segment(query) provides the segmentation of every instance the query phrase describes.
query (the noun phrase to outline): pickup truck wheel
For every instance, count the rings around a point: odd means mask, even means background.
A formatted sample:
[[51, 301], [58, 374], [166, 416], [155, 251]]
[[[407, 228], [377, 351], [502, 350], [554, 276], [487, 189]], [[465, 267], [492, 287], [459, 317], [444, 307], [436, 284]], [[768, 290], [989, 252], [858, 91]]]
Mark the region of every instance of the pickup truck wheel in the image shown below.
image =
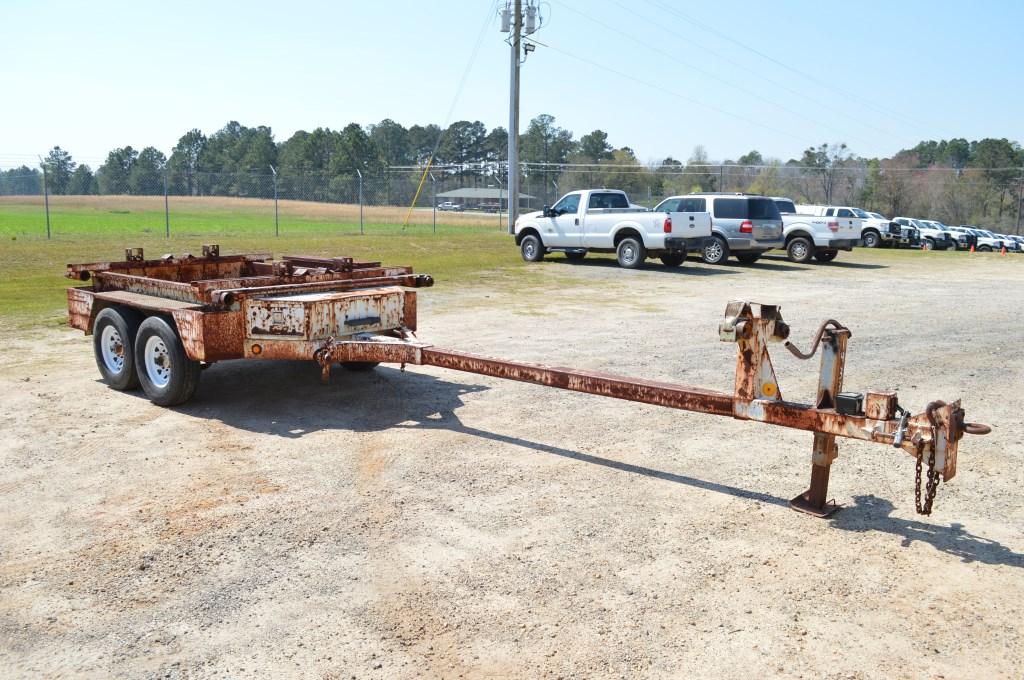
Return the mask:
[[646, 248], [640, 240], [631, 236], [622, 239], [617, 246], [617, 260], [620, 267], [631, 269], [639, 268], [644, 262], [646, 258]]
[[933, 239], [929, 238], [925, 238], [921, 243], [920, 246], [922, 250], [935, 250], [935, 243]]
[[93, 335], [94, 353], [98, 368], [104, 382], [114, 389], [122, 391], [138, 387], [139, 383], [133, 348], [141, 317], [134, 310], [126, 308], [105, 308], [98, 313], [93, 326]]
[[685, 259], [685, 253], [668, 253], [660, 256], [660, 259], [663, 264], [668, 267], [677, 267], [682, 265]]
[[862, 234], [862, 243], [864, 247], [875, 248], [880, 245], [880, 238], [879, 234], [873, 231], [867, 231]]
[[729, 250], [728, 245], [722, 237], [715, 235], [706, 241], [701, 253], [702, 261], [707, 264], [721, 264], [725, 262], [729, 255]]
[[833, 261], [838, 255], [838, 250], [828, 250], [822, 251], [815, 253], [814, 257], [820, 262], [824, 263]]
[[520, 244], [521, 255], [524, 261], [531, 262], [538, 262], [542, 260], [544, 256], [544, 247], [539, 237], [533, 234], [529, 234], [523, 238]]
[[977, 251], [982, 252], [991, 252], [992, 250], [991, 246], [985, 245], [981, 245], [976, 248]]
[[813, 256], [813, 246], [809, 239], [801, 236], [797, 236], [790, 241], [786, 249], [788, 259], [793, 262], [802, 264], [810, 261]]
[[757, 262], [761, 257], [761, 253], [740, 253], [736, 255], [737, 260], [742, 264], [748, 265]]
[[586, 255], [586, 251], [565, 251], [565, 256], [567, 260], [574, 261], [579, 261], [584, 259]]
[[200, 375], [200, 362], [189, 359], [177, 331], [163, 317], [151, 316], [144, 320], [139, 328], [135, 344], [135, 358], [140, 382], [145, 393], [153, 403], [162, 406], [171, 406], [183, 403], [193, 396], [197, 388]]

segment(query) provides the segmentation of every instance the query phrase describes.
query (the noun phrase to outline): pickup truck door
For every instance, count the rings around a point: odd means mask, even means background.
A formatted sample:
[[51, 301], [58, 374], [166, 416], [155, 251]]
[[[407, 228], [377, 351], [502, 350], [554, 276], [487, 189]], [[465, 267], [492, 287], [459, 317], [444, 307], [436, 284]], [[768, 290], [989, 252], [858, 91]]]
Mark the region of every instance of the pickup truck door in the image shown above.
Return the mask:
[[849, 208], [839, 208], [835, 213], [838, 223], [838, 231], [834, 233], [834, 238], [839, 239], [853, 239], [855, 240], [860, 238], [862, 221]]
[[705, 198], [684, 197], [667, 201], [662, 205], [662, 209], [669, 213], [672, 219], [672, 236], [686, 238], [707, 237], [711, 236], [711, 219], [706, 206]]
[[580, 247], [582, 243], [582, 226], [581, 214], [585, 212], [585, 206], [581, 205], [581, 194], [567, 194], [552, 207], [556, 213], [556, 217], [542, 218], [544, 232], [542, 236], [545, 246], [550, 247], [562, 248]]

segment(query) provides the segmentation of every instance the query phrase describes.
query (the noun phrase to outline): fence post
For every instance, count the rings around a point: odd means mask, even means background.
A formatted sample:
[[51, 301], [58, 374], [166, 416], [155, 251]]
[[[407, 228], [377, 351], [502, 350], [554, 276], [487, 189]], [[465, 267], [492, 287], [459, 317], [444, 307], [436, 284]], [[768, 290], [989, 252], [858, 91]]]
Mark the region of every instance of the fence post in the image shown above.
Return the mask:
[[39, 157], [40, 162], [43, 172], [44, 210], [45, 208], [46, 225], [47, 239], [51, 240], [51, 231], [50, 216], [48, 204], [48, 178], [46, 166], [41, 157]]
[[718, 190], [725, 192], [724, 183], [724, 165], [720, 165], [719, 180], [719, 185]]
[[363, 177], [361, 172], [357, 167], [356, 169], [358, 180], [358, 190], [359, 212], [360, 235], [364, 235], [364, 229], [363, 184]]
[[[1019, 187], [1016, 221], [1015, 231], [1017, 235], [1021, 235], [1021, 213], [1024, 208], [1024, 175], [1023, 173], [1019, 179]], [[1021, 172], [1024, 172], [1023, 168]]]
[[436, 181], [432, 173], [428, 173], [431, 182], [432, 188], [432, 209], [433, 231], [436, 235], [436, 213], [437, 209], [436, 194]]
[[279, 237], [279, 221], [278, 198], [278, 186], [276, 169], [270, 164], [270, 168], [272, 172], [272, 177], [274, 197], [275, 227], [275, 237]]
[[165, 204], [165, 238], [170, 238], [169, 215], [168, 185], [168, 176], [167, 167], [165, 166], [163, 174], [163, 184]]

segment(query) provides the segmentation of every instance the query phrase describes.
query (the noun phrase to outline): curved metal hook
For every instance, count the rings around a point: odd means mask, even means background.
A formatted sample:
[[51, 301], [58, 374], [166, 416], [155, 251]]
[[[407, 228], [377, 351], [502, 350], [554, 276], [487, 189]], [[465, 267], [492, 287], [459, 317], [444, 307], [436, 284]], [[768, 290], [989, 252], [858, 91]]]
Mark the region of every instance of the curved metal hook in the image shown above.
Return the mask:
[[850, 333], [849, 329], [833, 319], [826, 319], [820, 326], [814, 338], [811, 343], [812, 349], [807, 353], [801, 352], [791, 341], [786, 341], [784, 345], [796, 358], [803, 360], [807, 360], [813, 357], [816, 353], [826, 329], [830, 326], [836, 330], [842, 330]]

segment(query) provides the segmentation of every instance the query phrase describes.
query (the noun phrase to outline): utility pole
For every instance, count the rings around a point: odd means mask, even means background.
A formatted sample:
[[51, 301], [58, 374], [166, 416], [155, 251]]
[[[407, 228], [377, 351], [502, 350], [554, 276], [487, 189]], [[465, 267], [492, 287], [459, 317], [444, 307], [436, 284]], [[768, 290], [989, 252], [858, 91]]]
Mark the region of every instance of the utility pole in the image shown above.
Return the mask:
[[508, 233], [513, 234], [515, 222], [518, 216], [519, 176], [518, 145], [519, 123], [520, 61], [522, 23], [522, 0], [514, 0], [514, 7], [512, 17], [510, 68], [510, 105], [508, 139]]
[[523, 57], [535, 49], [535, 44], [522, 42], [523, 35], [530, 35], [544, 25], [536, 0], [527, 0], [525, 13], [522, 0], [507, 0], [505, 8], [501, 13], [501, 32], [511, 33], [508, 40], [510, 47], [510, 81], [508, 147], [508, 233], [514, 233], [514, 225], [518, 215], [520, 189], [518, 141], [519, 127], [520, 66]]

